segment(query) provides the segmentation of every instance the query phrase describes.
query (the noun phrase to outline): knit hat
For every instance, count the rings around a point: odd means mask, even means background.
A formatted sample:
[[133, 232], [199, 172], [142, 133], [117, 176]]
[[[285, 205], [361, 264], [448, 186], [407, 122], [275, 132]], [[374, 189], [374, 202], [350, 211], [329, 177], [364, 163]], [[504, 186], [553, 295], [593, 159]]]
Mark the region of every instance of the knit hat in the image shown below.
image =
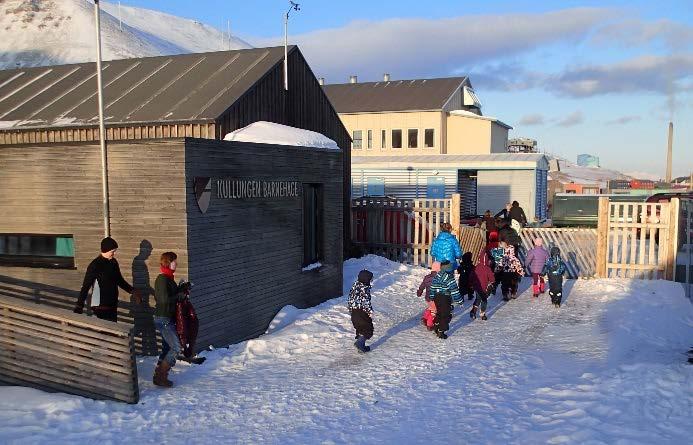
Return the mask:
[[101, 253], [105, 253], [118, 248], [118, 244], [117, 243], [114, 239], [110, 237], [105, 237], [101, 242]]
[[498, 240], [498, 232], [496, 231], [491, 231], [489, 234], [489, 242], [497, 242]]
[[543, 244], [543, 240], [540, 238], [535, 238], [534, 241], [534, 245], [538, 247], [541, 247]]
[[436, 261], [434, 262], [433, 262], [431, 266], [431, 270], [434, 272], [440, 272], [441, 268], [441, 263]]
[[550, 253], [551, 257], [559, 257], [560, 255], [560, 250], [557, 246], [553, 246], [555, 247], [552, 247]]
[[359, 272], [358, 277], [358, 281], [366, 285], [370, 285], [371, 281], [373, 277], [373, 273], [371, 271], [367, 270], [364, 269]]
[[442, 262], [441, 263], [441, 271], [444, 272], [452, 273], [453, 271], [453, 267], [450, 261], [446, 260]]

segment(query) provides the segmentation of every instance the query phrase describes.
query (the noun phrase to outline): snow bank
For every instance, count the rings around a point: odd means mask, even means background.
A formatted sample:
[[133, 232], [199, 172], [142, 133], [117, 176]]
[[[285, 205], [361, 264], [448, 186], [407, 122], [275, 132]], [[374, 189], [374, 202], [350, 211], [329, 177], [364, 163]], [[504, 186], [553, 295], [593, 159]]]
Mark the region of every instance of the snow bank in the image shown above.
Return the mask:
[[370, 354], [359, 354], [353, 346], [354, 336], [344, 295], [308, 309], [282, 308], [263, 337], [202, 353], [208, 359], [202, 367], [180, 363], [172, 370], [173, 389], [154, 388], [150, 380], [156, 357], [137, 359], [141, 401], [135, 406], [14, 387], [0, 387], [0, 443], [151, 443], [164, 441], [174, 443], [370, 444], [385, 443], [431, 443], [430, 419], [446, 419], [435, 426], [435, 440], [444, 443], [568, 443], [689, 444], [693, 429], [693, 366], [686, 364], [686, 352], [693, 337], [693, 310], [679, 284], [665, 281], [613, 280], [566, 281], [564, 306], [553, 309], [546, 295], [532, 301], [529, 279], [522, 280], [520, 299], [506, 303], [497, 295], [489, 299], [489, 321], [469, 320], [469, 301], [456, 309], [447, 341], [438, 340], [419, 324], [423, 301], [414, 294], [427, 269], [402, 265], [380, 257], [369, 256], [344, 262], [344, 291], [345, 295], [361, 269], [374, 272], [373, 295], [375, 333]]
[[322, 148], [340, 150], [336, 142], [319, 133], [265, 121], [259, 121], [227, 134], [224, 138], [225, 141], [236, 141], [306, 147]]

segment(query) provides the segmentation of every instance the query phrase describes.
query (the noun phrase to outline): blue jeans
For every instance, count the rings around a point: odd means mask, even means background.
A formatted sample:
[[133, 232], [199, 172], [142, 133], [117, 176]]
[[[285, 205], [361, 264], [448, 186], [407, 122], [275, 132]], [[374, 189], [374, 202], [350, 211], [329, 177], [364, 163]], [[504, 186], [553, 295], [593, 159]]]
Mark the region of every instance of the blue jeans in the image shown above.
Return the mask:
[[159, 331], [162, 337], [162, 352], [158, 360], [166, 360], [172, 367], [176, 361], [175, 357], [181, 352], [182, 348], [176, 332], [175, 324], [169, 317], [160, 317], [154, 316], [154, 324]]

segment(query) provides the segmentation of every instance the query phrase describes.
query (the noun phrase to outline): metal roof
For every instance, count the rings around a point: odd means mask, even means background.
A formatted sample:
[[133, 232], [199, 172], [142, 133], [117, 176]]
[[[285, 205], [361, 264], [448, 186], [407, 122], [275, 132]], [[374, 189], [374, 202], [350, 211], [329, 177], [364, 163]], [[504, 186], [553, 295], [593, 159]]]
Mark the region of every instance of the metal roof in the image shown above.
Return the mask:
[[500, 168], [515, 169], [517, 168], [548, 170], [548, 159], [541, 153], [507, 153], [476, 155], [449, 155], [432, 153], [428, 155], [377, 156], [352, 156], [352, 168], [402, 168], [413, 167], [420, 168], [424, 167], [451, 168], [490, 169]]
[[[284, 55], [283, 47], [272, 47], [216, 52], [105, 61], [102, 65], [104, 92], [104, 116], [107, 125], [164, 122], [203, 122], [217, 119], [250, 88], [277, 64], [282, 62]], [[0, 130], [14, 129], [79, 126], [90, 126], [98, 124], [97, 82], [95, 62], [87, 63], [6, 70], [0, 71]]]
[[452, 77], [447, 78], [389, 81], [358, 83], [336, 84], [323, 85], [323, 88], [335, 109], [339, 113], [379, 112], [398, 111], [442, 110], [447, 101], [464, 85], [469, 85], [468, 77]]

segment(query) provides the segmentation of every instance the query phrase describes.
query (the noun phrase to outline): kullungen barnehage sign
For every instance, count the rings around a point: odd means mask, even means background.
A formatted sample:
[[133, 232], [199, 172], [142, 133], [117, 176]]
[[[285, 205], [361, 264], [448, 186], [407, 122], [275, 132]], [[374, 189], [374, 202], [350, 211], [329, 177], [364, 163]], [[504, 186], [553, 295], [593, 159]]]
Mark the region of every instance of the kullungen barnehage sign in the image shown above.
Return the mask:
[[300, 196], [300, 183], [296, 181], [275, 181], [244, 179], [219, 179], [215, 181], [216, 183], [216, 197], [226, 199], [243, 199], [266, 198], [290, 198]]
[[[281, 180], [269, 180], [222, 178], [196, 177], [194, 180], [194, 191], [197, 202], [201, 212], [205, 213], [209, 207], [212, 195], [219, 199], [257, 200], [295, 198], [301, 196], [301, 183], [297, 181]], [[216, 192], [212, 190], [213, 186], [216, 187]]]

